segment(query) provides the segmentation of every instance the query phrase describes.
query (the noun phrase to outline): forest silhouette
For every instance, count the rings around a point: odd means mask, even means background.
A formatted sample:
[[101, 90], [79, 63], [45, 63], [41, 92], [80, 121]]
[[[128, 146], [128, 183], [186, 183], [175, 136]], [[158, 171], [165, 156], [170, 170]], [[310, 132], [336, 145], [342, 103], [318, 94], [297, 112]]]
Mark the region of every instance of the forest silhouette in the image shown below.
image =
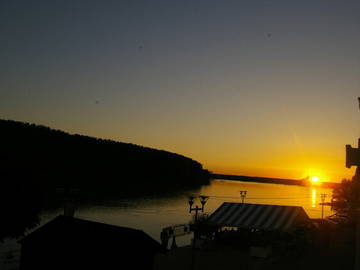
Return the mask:
[[[24, 224], [19, 215], [20, 211], [24, 214], [23, 219], [28, 221], [30, 226], [38, 221], [32, 213], [50, 204], [56, 198], [57, 190], [79, 190], [78, 196], [82, 199], [94, 199], [136, 197], [147, 195], [165, 195], [170, 193], [194, 189], [210, 182], [210, 172], [204, 169], [200, 163], [187, 157], [178, 154], [127, 143], [119, 142], [80, 135], [73, 135], [44, 126], [9, 120], [0, 120], [0, 144], [1, 148], [0, 157], [0, 169], [2, 200], [7, 209], [8, 215], [11, 219], [9, 226], [16, 224]], [[25, 212], [30, 215], [27, 219]]]

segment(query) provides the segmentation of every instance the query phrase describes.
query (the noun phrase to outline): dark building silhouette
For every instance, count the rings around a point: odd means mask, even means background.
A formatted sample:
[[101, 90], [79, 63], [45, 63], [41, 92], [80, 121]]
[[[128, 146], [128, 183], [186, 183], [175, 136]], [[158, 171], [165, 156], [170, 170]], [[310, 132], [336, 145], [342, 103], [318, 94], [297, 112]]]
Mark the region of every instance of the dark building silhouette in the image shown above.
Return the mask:
[[54, 219], [28, 235], [20, 241], [22, 245], [20, 263], [20, 270], [35, 269], [41, 270], [44, 269], [153, 269], [153, 263], [154, 257], [157, 253], [165, 251], [159, 243], [141, 230], [111, 225], [60, 215]]
[[224, 202], [207, 220], [207, 224], [219, 227], [232, 227], [250, 229], [264, 230], [271, 231], [275, 230], [284, 231], [291, 231], [301, 226], [312, 227], [312, 222], [302, 207], [294, 206], [269, 205], [261, 204], [234, 203], [228, 202]]

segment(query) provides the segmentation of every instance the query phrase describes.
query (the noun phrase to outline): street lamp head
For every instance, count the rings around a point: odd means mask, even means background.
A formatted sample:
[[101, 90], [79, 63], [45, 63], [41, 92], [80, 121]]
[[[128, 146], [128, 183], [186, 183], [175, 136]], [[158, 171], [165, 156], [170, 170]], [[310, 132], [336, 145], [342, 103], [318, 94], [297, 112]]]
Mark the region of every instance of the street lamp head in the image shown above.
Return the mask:
[[204, 211], [204, 206], [206, 203], [209, 197], [204, 195], [200, 195], [202, 196], [190, 196], [188, 197], [188, 201], [190, 208], [189, 206], [189, 210], [190, 214], [192, 210], [195, 210], [192, 206], [194, 203], [195, 198], [198, 197], [199, 197], [202, 207], [201, 208], [197, 206], [196, 207], [196, 211], [199, 210]]
[[202, 196], [199, 196], [201, 204], [202, 204], [203, 207], [207, 201], [209, 197], [204, 195], [200, 195]]
[[190, 211], [191, 213], [191, 208], [194, 203], [194, 198], [196, 197], [192, 196], [189, 196], [188, 198], [188, 202], [190, 207]]
[[202, 196], [198, 196], [200, 197], [200, 201], [202, 206], [202, 211], [204, 211], [204, 206], [206, 203], [209, 197], [208, 196], [200, 195]]
[[189, 204], [192, 205], [194, 202], [195, 197], [193, 196], [189, 196], [188, 199]]

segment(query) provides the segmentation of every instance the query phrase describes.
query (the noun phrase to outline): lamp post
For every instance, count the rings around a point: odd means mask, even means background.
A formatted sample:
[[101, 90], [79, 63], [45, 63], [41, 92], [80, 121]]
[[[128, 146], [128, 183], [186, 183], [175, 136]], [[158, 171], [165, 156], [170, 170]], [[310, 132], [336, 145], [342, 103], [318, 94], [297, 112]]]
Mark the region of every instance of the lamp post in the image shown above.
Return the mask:
[[322, 208], [322, 214], [321, 218], [323, 219], [324, 207], [325, 197], [326, 199], [326, 194], [321, 194], [321, 198], [322, 204], [321, 202]]
[[240, 192], [240, 196], [242, 200], [242, 205], [244, 202], [244, 200], [246, 196], [247, 192], [246, 190], [241, 190]]
[[202, 195], [200, 196], [199, 197], [201, 205], [201, 207], [200, 208], [197, 204], [195, 207], [192, 207], [194, 203], [195, 196], [189, 196], [189, 201], [188, 199], [189, 207], [189, 213], [192, 213], [190, 212], [195, 211], [195, 224], [197, 221], [198, 215], [198, 211], [204, 211], [204, 206], [206, 203], [209, 197], [207, 196]]
[[195, 243], [197, 235], [197, 227], [198, 215], [198, 211], [204, 211], [204, 207], [209, 197], [208, 196], [200, 195], [202, 196], [198, 196], [200, 200], [201, 206], [200, 208], [197, 204], [195, 207], [193, 207], [194, 201], [196, 197], [194, 196], [189, 196], [188, 202], [189, 206], [189, 213], [192, 213], [190, 212], [195, 211], [194, 228], [194, 236], [192, 244], [192, 252], [191, 269], [194, 269], [195, 255]]

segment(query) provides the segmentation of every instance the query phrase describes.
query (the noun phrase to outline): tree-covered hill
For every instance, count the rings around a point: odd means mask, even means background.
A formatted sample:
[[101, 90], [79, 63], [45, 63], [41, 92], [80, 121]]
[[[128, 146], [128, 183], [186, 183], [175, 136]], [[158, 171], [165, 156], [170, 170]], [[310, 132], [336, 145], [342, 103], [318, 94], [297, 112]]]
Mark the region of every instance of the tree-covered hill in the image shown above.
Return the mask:
[[[19, 237], [27, 230], [33, 228], [38, 224], [40, 219], [39, 214], [42, 209], [56, 207], [66, 198], [84, 200], [132, 197], [137, 197], [145, 195], [167, 195], [174, 192], [197, 188], [209, 182], [210, 173], [202, 168], [201, 164], [189, 158], [173, 153], [127, 143], [123, 143], [78, 135], [73, 135], [43, 126], [8, 120], [0, 120], [0, 211], [2, 215], [2, 222], [0, 226], [0, 241], [7, 237]], [[71, 197], [69, 190], [80, 190], [77, 195]], [[59, 190], [66, 191], [57, 196]]]
[[0, 120], [0, 170], [3, 180], [13, 181], [36, 185], [39, 189], [50, 191], [56, 188], [79, 188], [83, 194], [99, 195], [104, 194], [120, 195], [127, 194], [150, 194], [194, 188], [209, 182], [209, 172], [203, 169], [200, 163], [181, 155], [169, 152], [131, 144], [79, 135], [73, 135], [43, 126], [8, 120]]

